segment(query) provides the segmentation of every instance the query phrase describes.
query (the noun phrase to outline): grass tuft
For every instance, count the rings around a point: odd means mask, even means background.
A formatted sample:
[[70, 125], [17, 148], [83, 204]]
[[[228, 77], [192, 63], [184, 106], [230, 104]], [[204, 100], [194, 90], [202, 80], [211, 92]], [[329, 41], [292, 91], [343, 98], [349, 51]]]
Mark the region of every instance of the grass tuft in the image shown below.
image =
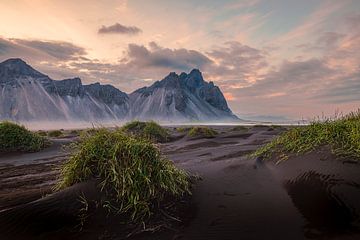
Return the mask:
[[47, 132], [42, 130], [39, 130], [38, 132], [37, 130], [37, 134], [41, 136], [46, 137], [47, 136]]
[[54, 137], [54, 138], [62, 136], [63, 134], [61, 130], [52, 130], [54, 131], [49, 131], [48, 134], [49, 137]]
[[360, 111], [357, 111], [343, 117], [332, 119], [327, 119], [323, 121], [314, 121], [307, 126], [299, 127], [294, 127], [273, 140], [273, 141], [257, 150], [253, 155], [256, 157], [261, 156], [268, 159], [274, 155], [282, 156], [285, 160], [288, 153], [293, 153], [297, 154], [309, 152], [316, 149], [318, 147], [324, 145], [330, 145], [333, 152], [339, 156], [349, 157], [353, 157], [360, 160]]
[[218, 133], [218, 132], [208, 127], [200, 126], [202, 127], [193, 127], [189, 130], [188, 135], [188, 136], [193, 137], [200, 137], [211, 138], [215, 137]]
[[169, 138], [170, 135], [166, 129], [160, 126], [160, 125], [153, 121], [147, 122], [136, 121], [132, 121], [124, 125], [121, 129], [126, 132], [138, 136], [149, 139], [153, 141], [162, 142], [166, 142]]
[[92, 179], [96, 179], [100, 182], [99, 189], [105, 194], [106, 199], [102, 204], [103, 207], [108, 209], [114, 213], [124, 214], [124, 216], [129, 216], [130, 220], [137, 222], [143, 221], [153, 213], [155, 208], [167, 197], [171, 196], [175, 198], [179, 198], [183, 195], [189, 193], [190, 184], [188, 175], [183, 171], [175, 167], [173, 163], [162, 156], [159, 149], [149, 140], [125, 134], [122, 130], [111, 131], [104, 129], [99, 129], [92, 135], [83, 135], [81, 140], [72, 147], [76, 148], [74, 153], [63, 167], [61, 173], [61, 180], [56, 189], [62, 189], [77, 183]]
[[79, 130], [72, 130], [68, 133], [71, 135], [73, 135], [77, 136], [81, 134], [81, 131]]
[[34, 152], [39, 151], [46, 147], [49, 143], [44, 137], [30, 131], [23, 126], [18, 125], [11, 122], [5, 121], [0, 123], [0, 152]]
[[234, 127], [233, 126], [232, 131], [247, 131], [248, 129], [248, 128], [244, 126], [239, 125]]
[[188, 132], [191, 128], [187, 127], [177, 127], [176, 130], [178, 133], [184, 133]]
[[254, 127], [252, 128], [264, 128], [268, 126], [261, 124], [257, 124], [252, 126]]

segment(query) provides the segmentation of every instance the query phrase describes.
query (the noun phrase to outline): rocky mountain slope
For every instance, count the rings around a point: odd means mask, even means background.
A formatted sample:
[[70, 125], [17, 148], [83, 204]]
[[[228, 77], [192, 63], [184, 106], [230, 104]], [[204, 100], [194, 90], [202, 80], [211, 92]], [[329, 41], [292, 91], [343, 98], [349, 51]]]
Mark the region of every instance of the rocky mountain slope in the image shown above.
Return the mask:
[[171, 73], [163, 80], [155, 82], [152, 86], [139, 89], [129, 95], [110, 85], [103, 85], [97, 83], [84, 86], [79, 78], [67, 79], [59, 81], [54, 80], [36, 70], [20, 59], [8, 59], [0, 64], [0, 120], [7, 119], [18, 121], [48, 120], [55, 121], [85, 121], [90, 122], [108, 120], [129, 120], [134, 119], [147, 120], [151, 119], [172, 122], [207, 121], [238, 120], [229, 108], [225, 99], [219, 88], [212, 83], [205, 82], [200, 71], [195, 69], [188, 74], [184, 73], [179, 74]]
[[220, 89], [211, 82], [209, 83], [205, 82], [200, 71], [195, 69], [188, 74], [182, 72], [179, 76], [175, 73], [171, 73], [161, 81], [158, 81], [149, 87], [142, 88], [130, 94], [130, 100], [131, 104], [130, 115], [132, 118], [147, 119], [152, 119], [156, 118], [165, 121], [172, 121], [175, 119], [178, 121], [197, 120], [202, 121], [225, 120], [236, 120], [237, 118], [230, 110], [224, 97]]
[[0, 64], [0, 119], [9, 119], [19, 121], [44, 120], [55, 120], [60, 121], [67, 120], [96, 121], [102, 119], [123, 119], [129, 111], [128, 95], [109, 85], [92, 84], [84, 86], [79, 78], [69, 79], [58, 81], [52, 80], [47, 76], [35, 70], [20, 59], [10, 59]]

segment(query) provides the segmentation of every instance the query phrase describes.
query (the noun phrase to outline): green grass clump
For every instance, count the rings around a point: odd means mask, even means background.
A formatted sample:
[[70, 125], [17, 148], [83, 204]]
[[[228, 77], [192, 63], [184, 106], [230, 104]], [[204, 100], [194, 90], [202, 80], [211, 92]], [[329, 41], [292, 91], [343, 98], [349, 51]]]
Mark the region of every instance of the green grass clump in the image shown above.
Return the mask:
[[280, 125], [279, 125], [270, 125], [271, 128], [276, 129], [280, 129], [284, 127]]
[[45, 131], [40, 130], [36, 132], [38, 133], [36, 134], [40, 134], [38, 135], [45, 137], [47, 136], [47, 132]]
[[236, 126], [232, 128], [232, 131], [244, 131], [248, 130], [248, 128], [244, 126], [238, 125], [240, 126]]
[[323, 145], [330, 145], [334, 153], [341, 156], [353, 157], [360, 160], [360, 111], [358, 111], [337, 119], [328, 119], [324, 121], [314, 121], [309, 125], [301, 127], [296, 127], [292, 128], [275, 139], [273, 141], [257, 150], [253, 155], [256, 156], [261, 156], [268, 158], [276, 154], [281, 156], [286, 159], [288, 153], [292, 153], [299, 154], [309, 152]]
[[193, 127], [189, 130], [188, 135], [188, 136], [193, 137], [200, 137], [211, 138], [215, 137], [218, 133], [218, 132], [208, 127], [200, 126], [202, 127]]
[[36, 133], [31, 132], [24, 127], [11, 122], [6, 121], [4, 122], [0, 122], [0, 152], [34, 152], [39, 151], [44, 148], [48, 145], [48, 141], [43, 137]]
[[189, 176], [183, 171], [175, 167], [173, 163], [162, 156], [159, 150], [150, 140], [129, 135], [120, 130], [112, 131], [105, 129], [98, 129], [94, 135], [83, 136], [79, 143], [75, 144], [75, 151], [68, 161], [63, 167], [61, 173], [61, 180], [58, 185], [57, 189], [62, 189], [77, 183], [92, 179], [96, 179], [100, 182], [99, 187], [106, 197], [106, 201], [102, 202], [102, 206], [108, 208], [111, 212], [121, 214], [136, 222], [144, 220], [152, 214], [157, 206], [167, 197], [171, 196], [177, 198], [189, 192]]
[[59, 137], [63, 135], [62, 131], [58, 130], [55, 130], [48, 132], [48, 134], [49, 137], [55, 137], [53, 138]]
[[254, 127], [252, 128], [264, 128], [268, 126], [261, 124], [257, 124], [252, 126]]
[[155, 141], [162, 142], [166, 142], [170, 136], [167, 130], [155, 122], [154, 121], [146, 122], [137, 121], [133, 121], [124, 125], [121, 129], [126, 132], [145, 138]]
[[79, 132], [80, 137], [81, 136], [90, 136], [95, 134], [98, 130], [97, 128], [90, 128], [82, 130]]
[[187, 127], [177, 127], [176, 130], [178, 133], [184, 133], [188, 132], [191, 128]]
[[76, 136], [80, 135], [81, 131], [79, 130], [72, 130], [68, 133], [71, 135], [75, 135]]

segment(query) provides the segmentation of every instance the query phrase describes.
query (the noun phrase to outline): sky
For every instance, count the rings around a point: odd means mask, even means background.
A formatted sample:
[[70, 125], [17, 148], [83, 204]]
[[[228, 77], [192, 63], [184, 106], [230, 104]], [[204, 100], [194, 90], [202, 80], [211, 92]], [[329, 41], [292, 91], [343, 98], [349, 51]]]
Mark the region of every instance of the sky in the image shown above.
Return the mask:
[[128, 93], [162, 79], [170, 72], [188, 72], [194, 68], [200, 69], [206, 81], [212, 81], [219, 86], [234, 113], [243, 118], [307, 119], [325, 115], [329, 116], [339, 112], [345, 113], [360, 108], [360, 0], [354, 0], [206, 0], [76, 0], [0, 0], [0, 61], [14, 57], [23, 59], [30, 65], [54, 79], [80, 77], [84, 84], [96, 82], [111, 84]]

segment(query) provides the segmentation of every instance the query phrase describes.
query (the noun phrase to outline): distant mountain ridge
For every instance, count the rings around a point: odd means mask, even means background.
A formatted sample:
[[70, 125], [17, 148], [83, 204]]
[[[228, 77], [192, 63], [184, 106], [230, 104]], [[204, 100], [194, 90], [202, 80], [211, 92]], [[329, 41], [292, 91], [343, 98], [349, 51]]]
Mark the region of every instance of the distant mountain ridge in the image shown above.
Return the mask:
[[49, 120], [66, 121], [73, 121], [77, 120], [91, 122], [105, 120], [129, 120], [133, 119], [148, 120], [156, 120], [174, 122], [205, 121], [234, 121], [239, 120], [230, 110], [220, 89], [211, 82], [209, 83], [204, 80], [200, 71], [194, 68], [189, 74], [183, 73], [179, 75], [171, 73], [161, 81], [157, 81], [149, 87], [140, 88], [129, 95], [110, 85], [102, 85], [98, 83], [83, 85], [80, 78], [76, 78], [61, 80], [54, 80], [34, 69], [21, 59], [13, 58], [0, 63], [0, 120], [6, 119], [18, 121]]
[[214, 119], [236, 120], [236, 116], [230, 110], [224, 97], [219, 88], [212, 83], [205, 82], [199, 69], [194, 69], [189, 74], [183, 73], [179, 75], [173, 72], [162, 80], [156, 82], [149, 87], [145, 87], [137, 90], [129, 95], [132, 106], [130, 110], [130, 115], [132, 118], [151, 119], [161, 116], [161, 120], [170, 121], [174, 118], [178, 119], [182, 121], [189, 120], [197, 120], [210, 121]]

